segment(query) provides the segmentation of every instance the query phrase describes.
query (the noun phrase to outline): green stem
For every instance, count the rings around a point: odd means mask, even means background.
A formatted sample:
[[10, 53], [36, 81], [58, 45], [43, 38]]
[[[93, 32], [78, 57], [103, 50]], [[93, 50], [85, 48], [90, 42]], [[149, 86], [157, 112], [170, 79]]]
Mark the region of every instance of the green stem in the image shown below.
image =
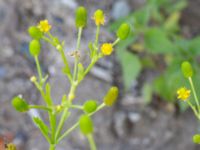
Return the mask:
[[120, 40], [120, 38], [118, 38], [113, 42], [112, 46], [115, 46]]
[[72, 108], [83, 110], [83, 106], [77, 105], [70, 105], [71, 109]]
[[54, 144], [50, 144], [49, 150], [55, 150], [56, 146]]
[[77, 41], [76, 50], [79, 50], [80, 46], [81, 37], [82, 33], [82, 29], [84, 28], [80, 27], [78, 30], [78, 37]]
[[65, 108], [60, 120], [60, 121], [57, 128], [55, 135], [56, 143], [57, 141], [57, 140], [61, 132], [65, 121], [66, 121], [70, 114], [68, 110], [68, 108]]
[[196, 109], [191, 103], [189, 100], [187, 102], [189, 106], [190, 106], [194, 113], [197, 118], [200, 119], [200, 118]]
[[93, 150], [97, 150], [95, 142], [93, 137], [92, 134], [91, 134], [87, 135], [87, 137], [90, 145], [90, 149]]
[[48, 107], [40, 105], [29, 105], [29, 109], [41, 109], [47, 111], [51, 111], [52, 109]]
[[[69, 134], [75, 129], [79, 126], [79, 122], [76, 122], [73, 126], [66, 131], [58, 138], [57, 143], [59, 142]], [[103, 103], [99, 106], [98, 107], [95, 112], [89, 114], [89, 116], [91, 116], [100, 110], [104, 107], [105, 107], [105, 104]]]
[[196, 91], [194, 87], [194, 85], [191, 77], [187, 78], [189, 79], [189, 82], [194, 96], [195, 101], [197, 105], [198, 110], [198, 114], [200, 114], [200, 108], [199, 101], [197, 96]]
[[37, 70], [39, 77], [40, 85], [42, 85], [42, 80], [43, 78], [41, 69], [40, 64], [38, 58], [38, 56], [35, 56], [35, 59]]
[[49, 118], [51, 129], [51, 140], [54, 145], [56, 142], [56, 116], [54, 112], [49, 112]]

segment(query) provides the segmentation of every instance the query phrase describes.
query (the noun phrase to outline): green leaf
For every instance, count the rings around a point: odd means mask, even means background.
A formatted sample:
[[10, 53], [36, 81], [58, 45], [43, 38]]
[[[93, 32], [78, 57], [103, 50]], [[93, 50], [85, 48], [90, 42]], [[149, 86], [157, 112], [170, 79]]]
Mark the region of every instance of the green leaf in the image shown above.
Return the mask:
[[143, 98], [145, 102], [145, 104], [149, 104], [151, 102], [152, 96], [152, 85], [148, 83], [145, 83], [143, 87], [142, 92]]
[[164, 31], [163, 31], [158, 28], [153, 28], [149, 29], [147, 32], [146, 31], [144, 36], [145, 42], [145, 47], [151, 52], [156, 54], [163, 53], [165, 54], [168, 53], [175, 51], [175, 47], [170, 40], [169, 40]]
[[117, 50], [117, 56], [119, 59], [122, 66], [123, 75], [123, 79], [125, 86], [126, 89], [130, 88], [131, 84], [132, 86], [132, 81], [137, 78], [137, 77], [139, 74], [141, 70], [141, 64], [139, 58], [135, 55], [132, 54], [125, 49], [123, 48], [121, 48]]
[[36, 125], [41, 131], [44, 135], [48, 135], [49, 129], [47, 125], [38, 117], [33, 117], [33, 120]]
[[193, 39], [189, 42], [189, 50], [195, 55], [200, 55], [200, 37], [197, 37]]

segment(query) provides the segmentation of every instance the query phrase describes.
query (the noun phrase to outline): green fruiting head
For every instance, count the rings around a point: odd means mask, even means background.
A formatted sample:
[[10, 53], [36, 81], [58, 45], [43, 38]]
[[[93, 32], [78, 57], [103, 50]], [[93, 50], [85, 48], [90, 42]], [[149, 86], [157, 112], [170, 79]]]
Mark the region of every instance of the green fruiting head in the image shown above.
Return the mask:
[[94, 112], [97, 108], [97, 106], [98, 106], [96, 101], [94, 100], [89, 100], [85, 102], [83, 106], [83, 108], [86, 113], [90, 113]]
[[181, 65], [181, 69], [184, 76], [185, 77], [187, 78], [192, 77], [193, 73], [193, 70], [191, 65], [188, 61], [184, 61]]
[[34, 39], [38, 39], [38, 40], [42, 38], [43, 34], [39, 29], [39, 28], [35, 26], [32, 26], [28, 28], [29, 35]]
[[121, 40], [125, 40], [128, 36], [130, 32], [130, 27], [127, 23], [123, 23], [119, 28], [117, 32], [117, 37], [121, 39]]
[[40, 40], [33, 39], [35, 40], [32, 40], [29, 44], [29, 48], [30, 54], [34, 57], [39, 55], [40, 53], [41, 45], [39, 41]]
[[85, 135], [87, 135], [93, 132], [93, 123], [91, 119], [88, 115], [81, 115], [79, 119], [79, 124], [81, 132]]
[[76, 11], [76, 15], [75, 19], [76, 27], [78, 28], [82, 28], [86, 26], [87, 24], [87, 9], [86, 11], [85, 7], [78, 7], [78, 9]]
[[116, 102], [118, 95], [119, 91], [118, 93], [118, 88], [116, 87], [111, 87], [107, 93], [104, 98], [104, 102], [107, 106], [111, 106]]
[[17, 111], [21, 112], [25, 112], [29, 110], [29, 106], [27, 102], [22, 98], [18, 96], [17, 96], [13, 98], [12, 101], [12, 105]]
[[193, 142], [196, 144], [200, 144], [200, 134], [197, 134], [193, 136]]

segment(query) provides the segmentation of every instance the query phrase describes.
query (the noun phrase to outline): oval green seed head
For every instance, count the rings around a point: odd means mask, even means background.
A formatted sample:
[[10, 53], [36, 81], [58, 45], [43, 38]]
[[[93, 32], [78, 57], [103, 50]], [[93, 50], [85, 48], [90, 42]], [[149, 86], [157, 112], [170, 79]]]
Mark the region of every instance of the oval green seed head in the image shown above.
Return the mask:
[[104, 103], [108, 106], [112, 106], [115, 102], [117, 99], [118, 95], [119, 91], [118, 93], [118, 88], [116, 87], [111, 87], [107, 93], [104, 98]]
[[42, 38], [43, 34], [40, 30], [38, 30], [40, 29], [35, 26], [32, 26], [28, 28], [29, 35], [33, 38], [35, 39], [39, 39], [38, 40]]
[[83, 6], [79, 7], [78, 7], [76, 11], [76, 15], [75, 19], [76, 27], [78, 28], [82, 27], [82, 28], [86, 26], [87, 24], [87, 9], [86, 11], [85, 7], [81, 7]]
[[193, 70], [191, 65], [188, 61], [184, 61], [181, 65], [181, 69], [184, 76], [185, 77], [187, 78], [192, 77], [193, 73]]
[[119, 28], [117, 32], [117, 37], [121, 39], [121, 40], [125, 40], [128, 36], [130, 32], [130, 27], [127, 23], [123, 23]]
[[81, 117], [79, 119], [79, 124], [81, 132], [85, 135], [87, 135], [93, 132], [93, 123], [91, 119], [88, 115], [81, 115]]
[[90, 113], [94, 112], [97, 108], [97, 102], [94, 100], [89, 100], [85, 102], [83, 106], [83, 108], [85, 112]]
[[35, 40], [32, 40], [29, 44], [29, 48], [30, 54], [34, 57], [39, 55], [40, 53], [41, 45], [39, 41], [40, 40], [33, 39]]
[[200, 134], [197, 134], [193, 136], [193, 142], [196, 144], [200, 144]]
[[27, 102], [23, 99], [18, 96], [17, 96], [13, 98], [12, 101], [12, 105], [16, 110], [20, 112], [24, 112], [29, 110], [29, 106]]

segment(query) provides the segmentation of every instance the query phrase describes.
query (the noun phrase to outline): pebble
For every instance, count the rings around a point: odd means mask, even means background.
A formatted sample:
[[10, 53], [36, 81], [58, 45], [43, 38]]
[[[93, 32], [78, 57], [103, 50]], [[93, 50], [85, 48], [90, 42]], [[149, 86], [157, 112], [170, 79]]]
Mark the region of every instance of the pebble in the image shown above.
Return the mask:
[[128, 3], [126, 2], [128, 1], [122, 0], [116, 2], [115, 3], [111, 11], [111, 14], [112, 18], [116, 20], [123, 17], [127, 16], [130, 12], [130, 7]]

